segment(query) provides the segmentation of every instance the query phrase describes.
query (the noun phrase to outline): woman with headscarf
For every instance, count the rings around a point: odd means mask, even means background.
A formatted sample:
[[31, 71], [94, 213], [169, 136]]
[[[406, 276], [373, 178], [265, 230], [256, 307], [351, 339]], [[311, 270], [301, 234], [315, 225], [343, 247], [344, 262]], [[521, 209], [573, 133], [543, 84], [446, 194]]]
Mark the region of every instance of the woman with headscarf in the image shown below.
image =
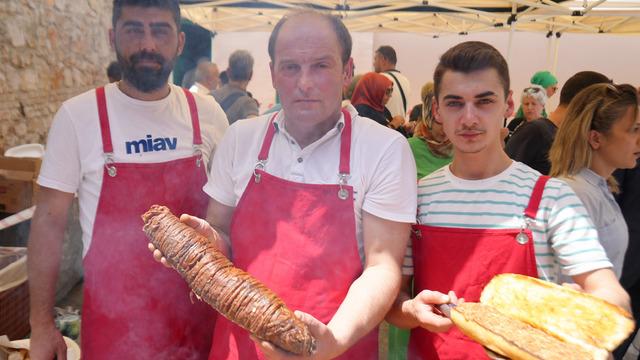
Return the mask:
[[418, 179], [428, 175], [432, 172], [448, 164], [452, 161], [452, 146], [443, 131], [442, 124], [435, 120], [432, 114], [432, 105], [434, 97], [434, 90], [433, 83], [429, 82], [423, 86], [421, 91], [422, 107], [422, 114], [414, 130], [414, 135], [408, 140], [414, 156], [416, 163]]
[[389, 122], [385, 116], [385, 105], [390, 98], [393, 90], [393, 82], [386, 77], [378, 73], [370, 72], [363, 75], [356, 85], [351, 98], [351, 103], [361, 116], [367, 117], [375, 121], [384, 126], [388, 126]]
[[613, 265], [615, 274], [620, 277], [629, 237], [627, 225], [619, 207], [612, 194], [618, 192], [618, 184], [612, 175], [614, 170], [634, 168], [640, 155], [640, 126], [638, 93], [632, 85], [594, 84], [581, 91], [570, 103], [565, 119], [559, 128], [549, 154], [551, 165], [550, 176], [563, 178], [571, 187], [583, 203], [597, 230], [599, 240]]

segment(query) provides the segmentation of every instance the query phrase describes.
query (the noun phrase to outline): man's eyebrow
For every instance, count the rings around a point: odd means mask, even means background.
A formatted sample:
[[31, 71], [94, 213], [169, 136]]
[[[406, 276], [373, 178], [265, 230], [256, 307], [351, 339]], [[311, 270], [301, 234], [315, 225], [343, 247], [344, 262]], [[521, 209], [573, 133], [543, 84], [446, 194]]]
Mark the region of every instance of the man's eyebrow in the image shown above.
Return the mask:
[[480, 98], [492, 96], [496, 96], [496, 93], [492, 91], [488, 91], [475, 95], [475, 98]]
[[[126, 26], [133, 27], [142, 27], [144, 26], [143, 22], [135, 20], [128, 20], [123, 23], [123, 27], [128, 27]], [[150, 27], [155, 28], [172, 28], [170, 24], [167, 22], [153, 22], [149, 24]]]
[[124, 22], [122, 26], [125, 27], [129, 26], [138, 27], [142, 27], [143, 25], [143, 23], [139, 21], [133, 20], [128, 20]]
[[443, 98], [443, 100], [451, 99], [458, 100], [462, 99], [462, 96], [454, 95], [448, 94], [450, 95], [445, 95]]

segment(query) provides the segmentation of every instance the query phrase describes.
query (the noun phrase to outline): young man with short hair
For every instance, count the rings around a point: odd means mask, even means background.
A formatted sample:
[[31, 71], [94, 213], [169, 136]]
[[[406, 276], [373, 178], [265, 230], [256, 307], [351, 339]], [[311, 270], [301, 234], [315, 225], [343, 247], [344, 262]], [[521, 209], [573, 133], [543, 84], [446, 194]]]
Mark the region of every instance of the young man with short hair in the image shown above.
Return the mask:
[[558, 179], [549, 179], [523, 164], [510, 160], [502, 148], [500, 133], [503, 118], [513, 110], [509, 81], [508, 66], [500, 53], [490, 45], [480, 42], [466, 42], [455, 46], [442, 55], [434, 74], [435, 90], [434, 116], [440, 121], [454, 148], [453, 163], [420, 180], [418, 187], [418, 224], [412, 244], [413, 267], [405, 273], [414, 275], [414, 298], [410, 295], [409, 276], [405, 277], [405, 285], [387, 319], [401, 327], [413, 328], [408, 353], [410, 359], [472, 359], [487, 358], [482, 348], [455, 329], [448, 330], [452, 322], [434, 310], [434, 304], [456, 302], [458, 296], [468, 301], [478, 301], [483, 288], [493, 276], [502, 273], [518, 273], [556, 282], [561, 274], [568, 275], [586, 292], [628, 309], [630, 299], [618, 282], [584, 207], [568, 185]]

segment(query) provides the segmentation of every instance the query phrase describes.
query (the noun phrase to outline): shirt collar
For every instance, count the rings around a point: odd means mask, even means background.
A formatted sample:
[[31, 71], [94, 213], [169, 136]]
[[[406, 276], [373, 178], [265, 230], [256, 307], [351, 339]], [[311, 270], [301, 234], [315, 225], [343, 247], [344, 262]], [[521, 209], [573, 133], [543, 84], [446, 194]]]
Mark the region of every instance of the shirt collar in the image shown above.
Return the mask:
[[[275, 116], [276, 116], [274, 120], [273, 125], [277, 133], [281, 133], [290, 138], [290, 136], [287, 132], [285, 128], [284, 123], [285, 115], [284, 110], [280, 110]], [[345, 125], [344, 115], [341, 114], [340, 118], [333, 129], [337, 129], [337, 133], [341, 133], [341, 132]], [[353, 106], [349, 104], [344, 108], [351, 114], [352, 120], [357, 114], [357, 110]]]
[[609, 193], [609, 190], [606, 179], [605, 179], [588, 168], [583, 168], [578, 174], [587, 181], [587, 182], [595, 187], [599, 187]]

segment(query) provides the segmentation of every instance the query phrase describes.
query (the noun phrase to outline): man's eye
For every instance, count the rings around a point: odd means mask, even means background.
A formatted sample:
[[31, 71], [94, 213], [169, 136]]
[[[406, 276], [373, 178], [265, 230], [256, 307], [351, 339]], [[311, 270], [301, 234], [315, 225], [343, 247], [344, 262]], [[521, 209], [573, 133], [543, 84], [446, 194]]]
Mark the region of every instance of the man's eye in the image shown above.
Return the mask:
[[462, 102], [452, 101], [451, 102], [447, 102], [446, 105], [448, 107], [460, 107], [462, 106]]
[[491, 99], [485, 98], [487, 99], [480, 99], [478, 102], [478, 104], [484, 105], [493, 103], [493, 100]]

